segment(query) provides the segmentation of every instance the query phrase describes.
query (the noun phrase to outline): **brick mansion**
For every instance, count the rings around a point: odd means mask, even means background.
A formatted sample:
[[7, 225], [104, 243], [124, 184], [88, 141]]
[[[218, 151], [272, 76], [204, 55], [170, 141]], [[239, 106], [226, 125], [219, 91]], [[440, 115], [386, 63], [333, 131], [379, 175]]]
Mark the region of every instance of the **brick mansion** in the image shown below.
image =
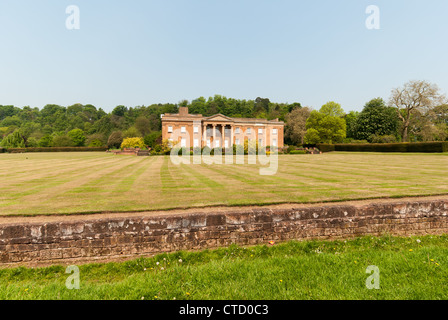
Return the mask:
[[179, 114], [162, 114], [162, 139], [172, 142], [179, 143], [181, 147], [203, 147], [207, 146], [211, 148], [220, 147], [229, 148], [235, 145], [244, 145], [244, 140], [253, 141], [257, 141], [259, 146], [269, 146], [282, 148], [284, 144], [284, 122], [277, 120], [279, 119], [271, 120], [252, 118], [233, 118], [218, 114], [212, 116], [206, 117], [199, 114], [189, 114], [188, 107], [179, 107]]

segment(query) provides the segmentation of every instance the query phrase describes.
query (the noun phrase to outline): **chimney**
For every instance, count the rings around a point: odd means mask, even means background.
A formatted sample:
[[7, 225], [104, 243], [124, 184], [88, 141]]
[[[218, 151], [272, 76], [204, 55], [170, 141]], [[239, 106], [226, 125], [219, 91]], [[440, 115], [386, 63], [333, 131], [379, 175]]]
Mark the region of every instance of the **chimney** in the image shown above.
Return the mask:
[[185, 116], [189, 114], [188, 107], [179, 107], [179, 115], [181, 116]]

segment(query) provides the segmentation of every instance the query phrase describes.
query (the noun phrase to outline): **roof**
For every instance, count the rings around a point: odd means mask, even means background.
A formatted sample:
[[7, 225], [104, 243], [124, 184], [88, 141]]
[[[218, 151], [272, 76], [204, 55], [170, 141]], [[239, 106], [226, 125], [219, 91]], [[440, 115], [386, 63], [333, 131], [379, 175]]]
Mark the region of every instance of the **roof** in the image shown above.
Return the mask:
[[184, 115], [176, 114], [166, 114], [162, 117], [162, 121], [166, 120], [177, 121], [190, 121], [194, 120], [207, 121], [222, 121], [238, 123], [244, 123], [277, 124], [282, 125], [285, 123], [277, 119], [273, 120], [262, 119], [258, 118], [234, 118], [226, 116], [222, 114], [216, 114], [211, 116], [205, 117], [201, 115], [197, 114], [188, 114]]

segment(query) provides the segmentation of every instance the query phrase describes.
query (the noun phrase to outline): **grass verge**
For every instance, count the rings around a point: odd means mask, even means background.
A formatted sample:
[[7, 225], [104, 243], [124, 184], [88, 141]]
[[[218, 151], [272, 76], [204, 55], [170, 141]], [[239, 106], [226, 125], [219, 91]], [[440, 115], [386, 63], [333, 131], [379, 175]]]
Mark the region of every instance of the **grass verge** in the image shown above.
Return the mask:
[[[348, 240], [330, 241], [292, 241], [280, 244], [270, 244], [244, 248], [239, 246], [198, 252], [180, 252], [158, 255], [152, 258], [142, 258], [126, 262], [83, 265], [79, 266], [80, 289], [67, 289], [66, 282], [70, 275], [62, 265], [43, 268], [17, 268], [0, 270], [0, 299], [43, 299], [47, 300], [70, 299], [102, 300], [106, 299], [135, 300], [147, 299], [158, 300], [256, 300], [361, 299], [386, 299], [425, 300], [448, 299], [448, 291], [448, 235], [435, 236], [403, 237], [365, 237]], [[380, 289], [367, 289], [366, 281], [370, 274], [365, 271], [371, 264], [379, 268]]]

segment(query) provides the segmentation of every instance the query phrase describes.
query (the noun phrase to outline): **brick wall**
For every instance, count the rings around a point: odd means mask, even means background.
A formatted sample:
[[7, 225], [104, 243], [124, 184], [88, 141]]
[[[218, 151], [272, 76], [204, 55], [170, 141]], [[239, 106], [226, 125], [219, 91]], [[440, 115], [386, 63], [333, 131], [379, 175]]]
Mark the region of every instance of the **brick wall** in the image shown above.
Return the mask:
[[267, 244], [271, 239], [278, 242], [296, 239], [325, 239], [346, 238], [367, 235], [379, 235], [385, 233], [396, 235], [439, 234], [448, 232], [448, 200], [443, 200], [382, 203], [359, 206], [349, 205], [331, 205], [284, 209], [257, 209], [244, 211], [212, 212], [177, 215], [146, 216], [129, 218], [115, 218], [88, 220], [0, 225], [0, 264], [5, 265], [21, 263], [36, 264], [64, 263], [129, 258], [179, 250], [194, 250], [227, 246], [233, 243], [244, 245]]

